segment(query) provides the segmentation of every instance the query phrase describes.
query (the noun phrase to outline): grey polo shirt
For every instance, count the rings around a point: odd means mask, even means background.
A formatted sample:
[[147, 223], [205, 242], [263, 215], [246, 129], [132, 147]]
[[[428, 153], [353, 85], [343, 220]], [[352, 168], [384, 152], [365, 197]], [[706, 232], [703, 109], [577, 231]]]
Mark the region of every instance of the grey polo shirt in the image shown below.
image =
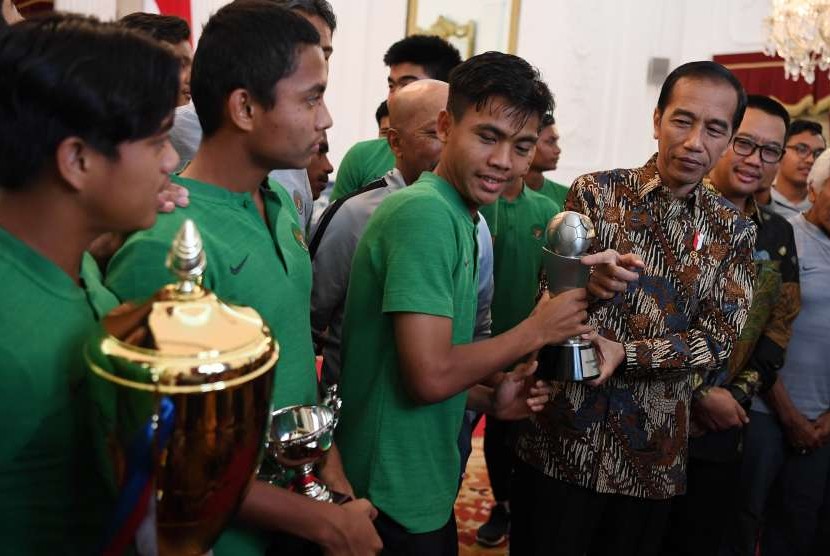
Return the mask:
[[[370, 217], [383, 200], [391, 194], [407, 186], [398, 168], [394, 168], [382, 177], [351, 195], [339, 199], [324, 212], [312, 233], [310, 244], [312, 256], [313, 280], [311, 307], [311, 323], [315, 340], [322, 344], [325, 363], [324, 371], [326, 380], [332, 382], [338, 379], [340, 371], [340, 349], [344, 309], [352, 260], [356, 247]], [[477, 228], [479, 265], [478, 304], [476, 319], [475, 339], [489, 338], [491, 325], [490, 308], [493, 292], [493, 251], [491, 234], [484, 218], [479, 218]]]
[[[830, 237], [822, 230], [806, 220], [805, 216], [800, 214], [790, 220], [793, 228], [798, 257], [801, 298], [801, 309], [793, 325], [792, 337], [789, 344], [784, 365], [778, 372], [778, 376], [798, 411], [812, 421], [830, 408], [830, 310]], [[751, 409], [766, 413], [772, 413], [762, 398], [755, 396]]]
[[776, 190], [775, 185], [770, 189], [771, 201], [767, 208], [787, 219], [792, 218], [810, 209], [813, 204], [806, 198], [798, 203], [791, 203], [786, 197]]

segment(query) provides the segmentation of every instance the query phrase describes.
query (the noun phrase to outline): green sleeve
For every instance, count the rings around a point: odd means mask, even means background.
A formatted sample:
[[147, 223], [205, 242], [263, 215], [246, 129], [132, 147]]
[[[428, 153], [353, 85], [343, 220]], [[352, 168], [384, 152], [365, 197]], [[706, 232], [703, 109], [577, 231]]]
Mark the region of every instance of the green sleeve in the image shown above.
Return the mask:
[[544, 214], [545, 225], [557, 214], [562, 211], [562, 204], [545, 197], [543, 205], [543, 216]]
[[345, 155], [341, 162], [337, 173], [334, 187], [330, 195], [330, 203], [334, 203], [338, 199], [359, 188], [362, 184], [361, 168], [359, 152], [356, 150], [361, 144], [357, 144], [350, 149]]
[[164, 285], [173, 281], [170, 271], [166, 268], [165, 261], [170, 248], [170, 243], [161, 241], [145, 232], [139, 232], [131, 237], [121, 249], [113, 256], [107, 270], [105, 281], [106, 287], [116, 295], [122, 302], [145, 299], [153, 294]]
[[412, 198], [385, 221], [392, 224], [384, 229], [381, 241], [381, 254], [386, 272], [383, 287], [383, 312], [412, 312], [452, 318], [454, 314], [452, 277], [455, 271], [458, 251], [451, 216], [437, 206], [434, 201], [426, 198]]
[[569, 192], [569, 188], [563, 185], [553, 182], [554, 188], [554, 196], [552, 200], [560, 207], [559, 211], [564, 205]]

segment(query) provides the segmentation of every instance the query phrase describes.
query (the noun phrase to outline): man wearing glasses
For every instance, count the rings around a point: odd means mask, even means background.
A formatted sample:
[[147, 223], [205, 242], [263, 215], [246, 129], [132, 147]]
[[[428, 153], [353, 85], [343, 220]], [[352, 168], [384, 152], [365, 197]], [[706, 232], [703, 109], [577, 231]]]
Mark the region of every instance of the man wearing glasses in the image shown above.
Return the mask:
[[788, 219], [809, 209], [811, 204], [807, 196], [807, 177], [815, 161], [826, 148], [825, 140], [822, 134], [821, 124], [805, 120], [796, 120], [789, 126], [784, 154], [781, 160], [777, 177], [771, 189], [759, 196], [759, 201], [767, 206], [772, 210]]
[[772, 389], [776, 390], [777, 370], [782, 366], [794, 319], [800, 306], [796, 252], [792, 227], [783, 217], [756, 205], [753, 195], [765, 184], [770, 184], [776, 175], [785, 150], [785, 138], [790, 118], [782, 105], [768, 96], [749, 95], [745, 116], [731, 144], [709, 174], [711, 186], [756, 224], [758, 232], [753, 258], [755, 269], [754, 294], [746, 323], [728, 360], [714, 373], [692, 375], [693, 401], [691, 406], [686, 495], [673, 499], [669, 531], [662, 555], [717, 554], [728, 524], [732, 523], [735, 501], [738, 495], [742, 440], [753, 396], [757, 394], [765, 396]]

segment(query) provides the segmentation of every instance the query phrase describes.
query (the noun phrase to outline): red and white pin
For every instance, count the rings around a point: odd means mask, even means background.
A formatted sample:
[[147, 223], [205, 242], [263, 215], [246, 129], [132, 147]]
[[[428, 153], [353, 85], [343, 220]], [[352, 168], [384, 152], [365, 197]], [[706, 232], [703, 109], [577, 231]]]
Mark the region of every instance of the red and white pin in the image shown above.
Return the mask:
[[696, 230], [694, 234], [693, 241], [693, 250], [698, 251], [703, 247], [704, 237], [700, 232]]

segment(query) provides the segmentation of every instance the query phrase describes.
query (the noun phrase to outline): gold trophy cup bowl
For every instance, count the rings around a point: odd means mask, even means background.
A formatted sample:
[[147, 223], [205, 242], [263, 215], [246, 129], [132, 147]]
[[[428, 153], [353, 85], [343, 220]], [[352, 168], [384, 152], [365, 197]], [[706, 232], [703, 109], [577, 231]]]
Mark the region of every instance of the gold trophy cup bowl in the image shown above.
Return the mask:
[[[175, 239], [167, 264], [179, 282], [165, 287], [144, 303], [119, 308], [104, 318], [98, 335], [88, 344], [86, 354], [91, 370], [92, 406], [100, 426], [96, 447], [108, 480], [118, 492], [118, 505], [114, 514], [137, 507], [141, 526], [116, 524], [112, 536], [125, 538], [143, 553], [194, 555], [207, 553], [237, 509], [260, 462], [270, 413], [274, 368], [280, 352], [267, 326], [253, 309], [226, 304], [200, 285], [206, 262], [200, 236], [192, 222], [187, 220]], [[142, 481], [142, 465], [147, 476], [145, 502], [128, 500], [127, 492]]]

